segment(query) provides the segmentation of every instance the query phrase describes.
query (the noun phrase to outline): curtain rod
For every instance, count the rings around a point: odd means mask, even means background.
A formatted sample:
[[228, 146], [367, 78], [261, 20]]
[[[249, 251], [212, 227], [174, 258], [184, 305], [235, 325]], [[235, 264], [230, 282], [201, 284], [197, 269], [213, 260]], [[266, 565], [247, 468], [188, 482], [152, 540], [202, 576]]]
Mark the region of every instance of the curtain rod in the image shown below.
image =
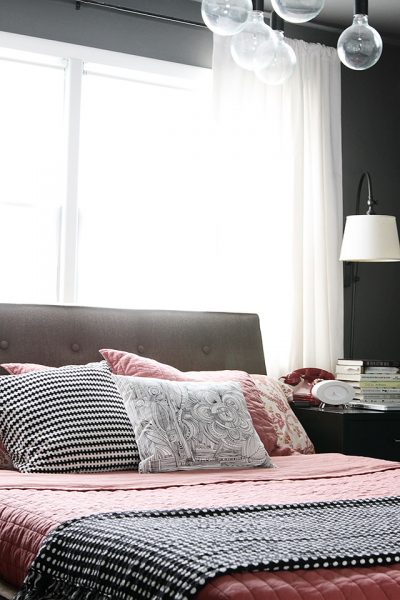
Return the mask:
[[151, 18], [176, 23], [202, 28], [206, 28], [205, 24], [185, 19], [172, 17], [135, 9], [118, 5], [114, 5], [109, 3], [98, 0], [76, 0], [75, 7], [78, 11], [83, 4], [116, 11], [133, 14], [147, 18]]
[[[153, 13], [110, 4], [99, 0], [75, 0], [75, 8], [79, 10], [82, 4], [93, 5], [102, 8], [133, 14], [147, 18], [152, 18], [168, 22], [172, 22], [207, 29], [205, 24], [189, 20], [165, 16]], [[328, 31], [336, 34], [342, 31], [340, 27], [320, 23], [310, 22], [300, 24], [302, 27], [306, 27]], [[388, 36], [382, 36], [384, 41], [396, 46], [400, 45], [399, 39]], [[268, 18], [270, 18], [270, 14], [268, 11], [264, 11], [264, 15]]]

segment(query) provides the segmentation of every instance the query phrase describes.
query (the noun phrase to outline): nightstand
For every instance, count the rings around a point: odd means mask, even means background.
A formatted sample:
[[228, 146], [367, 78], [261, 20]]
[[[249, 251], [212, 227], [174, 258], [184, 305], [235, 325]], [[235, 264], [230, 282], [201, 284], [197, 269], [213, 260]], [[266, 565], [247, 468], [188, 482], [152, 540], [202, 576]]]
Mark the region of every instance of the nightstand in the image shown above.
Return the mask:
[[390, 460], [400, 461], [400, 411], [382, 412], [359, 409], [349, 409], [333, 407], [326, 407], [322, 409], [315, 407], [293, 407], [294, 411], [313, 443], [317, 452], [336, 452], [351, 455], [361, 455]]

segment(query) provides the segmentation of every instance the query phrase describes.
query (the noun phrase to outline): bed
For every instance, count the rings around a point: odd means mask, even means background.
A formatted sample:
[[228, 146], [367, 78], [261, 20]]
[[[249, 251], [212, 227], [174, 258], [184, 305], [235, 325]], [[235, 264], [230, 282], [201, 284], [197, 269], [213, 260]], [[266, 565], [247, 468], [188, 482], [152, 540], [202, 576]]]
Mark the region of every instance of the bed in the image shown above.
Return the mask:
[[[274, 468], [211, 469], [154, 473], [144, 473], [123, 469], [98, 473], [25, 473], [6, 469], [0, 470], [0, 596], [12, 599], [22, 584], [41, 545], [59, 525], [91, 515], [102, 515], [111, 511], [167, 511], [239, 506], [314, 505], [323, 506], [326, 502], [399, 496], [400, 487], [400, 464], [362, 457], [273, 452]], [[17, 305], [3, 304], [0, 308], [0, 363], [35, 363], [55, 367], [85, 364], [100, 361], [99, 348], [118, 348], [139, 357], [148, 357], [184, 371], [204, 371], [239, 370], [247, 373], [265, 375], [266, 371], [258, 317], [253, 314], [211, 313], [173, 311], [146, 311], [67, 306]], [[196, 600], [395, 600], [400, 598], [400, 579], [399, 548], [395, 549], [390, 565], [379, 559], [370, 566], [364, 563], [326, 568], [304, 568], [268, 570], [249, 570], [220, 574], [207, 582], [197, 593]], [[400, 529], [395, 519], [392, 529]]]

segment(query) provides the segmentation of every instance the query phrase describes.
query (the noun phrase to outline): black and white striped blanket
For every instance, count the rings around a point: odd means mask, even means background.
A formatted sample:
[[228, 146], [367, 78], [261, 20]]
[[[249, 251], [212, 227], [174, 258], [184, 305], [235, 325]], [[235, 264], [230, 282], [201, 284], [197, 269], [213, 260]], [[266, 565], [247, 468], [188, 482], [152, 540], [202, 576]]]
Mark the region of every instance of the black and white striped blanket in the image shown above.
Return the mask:
[[241, 571], [307, 569], [400, 563], [400, 497], [378, 499], [334, 501], [292, 505], [240, 507], [98, 514], [69, 521], [56, 528], [45, 540], [31, 568], [24, 585], [16, 600], [102, 600], [112, 598], [118, 600], [146, 599], [181, 600], [192, 598], [210, 579], [222, 574]]

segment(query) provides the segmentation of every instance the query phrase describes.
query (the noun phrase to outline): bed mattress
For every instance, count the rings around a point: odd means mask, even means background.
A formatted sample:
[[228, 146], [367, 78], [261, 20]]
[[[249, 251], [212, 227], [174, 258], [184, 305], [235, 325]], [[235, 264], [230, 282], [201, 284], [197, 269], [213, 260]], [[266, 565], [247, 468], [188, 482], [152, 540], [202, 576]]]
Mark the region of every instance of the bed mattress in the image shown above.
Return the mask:
[[[338, 454], [279, 457], [274, 459], [276, 469], [227, 470], [183, 472], [148, 475], [135, 472], [118, 472], [99, 474], [40, 475], [6, 471], [0, 472], [0, 577], [17, 588], [21, 585], [44, 537], [59, 524], [71, 518], [102, 512], [123, 510], [221, 506], [252, 504], [277, 504], [324, 500], [360, 498], [396, 495], [400, 494], [400, 464], [362, 457], [350, 457]], [[400, 565], [387, 567], [333, 569], [317, 569], [312, 571], [243, 573], [216, 578], [198, 594], [199, 600], [220, 600], [228, 598], [236, 600], [345, 600], [398, 600], [400, 596]]]

